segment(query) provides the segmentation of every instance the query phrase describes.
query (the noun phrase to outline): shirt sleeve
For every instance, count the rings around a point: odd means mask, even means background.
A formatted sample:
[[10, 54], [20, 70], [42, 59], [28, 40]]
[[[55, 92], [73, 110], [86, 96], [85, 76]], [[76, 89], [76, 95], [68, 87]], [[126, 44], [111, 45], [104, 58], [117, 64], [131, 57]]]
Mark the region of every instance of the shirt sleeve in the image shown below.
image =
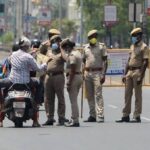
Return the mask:
[[71, 64], [76, 64], [76, 56], [75, 58], [74, 54], [71, 54], [69, 57], [70, 64], [73, 65]]
[[147, 46], [145, 46], [143, 53], [143, 59], [148, 59], [149, 57], [149, 50]]
[[45, 70], [47, 66], [46, 63], [39, 65], [33, 57], [31, 57], [33, 56], [29, 57], [29, 68], [30, 68], [34, 71], [39, 71], [40, 72]]
[[108, 55], [106, 45], [104, 44], [102, 44], [102, 57], [106, 57]]

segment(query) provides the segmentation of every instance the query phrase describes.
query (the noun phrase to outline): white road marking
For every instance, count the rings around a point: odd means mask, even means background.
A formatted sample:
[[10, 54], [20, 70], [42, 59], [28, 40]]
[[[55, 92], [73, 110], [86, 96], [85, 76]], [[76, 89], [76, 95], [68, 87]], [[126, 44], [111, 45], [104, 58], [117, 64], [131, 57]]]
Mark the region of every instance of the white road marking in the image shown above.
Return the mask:
[[143, 120], [150, 121], [150, 118], [145, 117], [141, 117]]
[[114, 109], [117, 109], [118, 107], [114, 105], [110, 104], [107, 106]]

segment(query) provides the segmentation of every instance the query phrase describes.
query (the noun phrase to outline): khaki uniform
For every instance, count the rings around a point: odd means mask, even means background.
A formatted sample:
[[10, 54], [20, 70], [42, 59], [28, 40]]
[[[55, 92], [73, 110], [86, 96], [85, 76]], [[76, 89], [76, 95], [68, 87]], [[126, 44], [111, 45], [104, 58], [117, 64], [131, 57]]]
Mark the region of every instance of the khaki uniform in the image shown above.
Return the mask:
[[[37, 63], [40, 64], [46, 63], [48, 61], [49, 57], [40, 53], [38, 53], [36, 57]], [[37, 72], [37, 77], [41, 77], [41, 76], [45, 75], [45, 72]]]
[[[98, 118], [99, 117], [104, 117], [104, 105], [102, 93], [102, 86], [101, 82], [100, 82], [103, 70], [103, 57], [107, 56], [106, 46], [102, 43], [97, 43], [95, 47], [92, 47], [88, 44], [85, 46], [83, 54], [83, 60], [85, 60], [85, 84], [86, 94], [89, 106], [90, 112], [89, 112], [92, 117], [96, 118], [96, 114]], [[95, 98], [96, 100], [96, 110], [95, 107]]]
[[149, 53], [147, 45], [141, 41], [137, 46], [131, 45], [130, 49], [131, 51], [130, 55], [130, 59], [128, 63], [129, 65], [129, 69], [126, 75], [125, 95], [125, 107], [123, 109], [123, 117], [129, 116], [129, 115], [131, 112], [131, 101], [133, 92], [133, 88], [134, 88], [135, 94], [135, 108], [134, 115], [133, 113], [134, 118], [139, 117], [142, 111], [142, 84], [137, 85], [137, 79], [140, 75], [141, 74], [140, 69], [142, 67], [143, 59], [148, 59], [149, 57]]
[[[69, 92], [69, 96], [71, 104], [71, 107], [72, 113], [71, 117], [74, 123], [79, 123], [79, 109], [77, 99], [80, 88], [82, 84], [82, 79], [83, 81], [81, 71], [82, 60], [82, 57], [80, 51], [76, 50], [73, 50], [69, 55], [69, 60], [67, 62], [67, 71], [68, 73], [70, 69], [70, 65], [74, 64], [75, 66], [75, 74], [72, 82], [71, 85]], [[69, 76], [68, 74], [67, 78], [68, 80]]]
[[[43, 104], [44, 94], [44, 83], [46, 72], [38, 72], [37, 71], [36, 76], [39, 77], [41, 89], [41, 98]], [[38, 53], [36, 57], [36, 59], [38, 63], [38, 64], [42, 64], [47, 62], [49, 58], [49, 57], [40, 53]], [[48, 110], [48, 104], [46, 100], [44, 100], [45, 109], [47, 117], [49, 116], [48, 113], [49, 113]]]
[[64, 118], [65, 116], [65, 106], [64, 89], [65, 80], [64, 75], [64, 60], [62, 58], [60, 53], [58, 54], [53, 54], [50, 49], [50, 51], [48, 51], [48, 56], [53, 59], [48, 64], [47, 70], [47, 73], [45, 77], [44, 87], [45, 95], [45, 101], [49, 102], [48, 103], [48, 111], [49, 109], [47, 116], [48, 114], [48, 119], [50, 119], [50, 120], [54, 118], [55, 100], [55, 95], [57, 95], [58, 101], [58, 114], [59, 118]]

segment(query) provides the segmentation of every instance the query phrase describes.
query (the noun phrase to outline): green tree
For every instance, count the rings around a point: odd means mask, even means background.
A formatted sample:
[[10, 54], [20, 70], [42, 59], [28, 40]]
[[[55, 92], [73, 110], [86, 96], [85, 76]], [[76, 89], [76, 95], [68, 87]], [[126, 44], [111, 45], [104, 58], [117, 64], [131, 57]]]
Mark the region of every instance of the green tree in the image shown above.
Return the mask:
[[[62, 19], [61, 22], [62, 25], [61, 26], [62, 33], [61, 34], [63, 38], [73, 35], [77, 30], [77, 25], [76, 27], [75, 22], [67, 19]], [[55, 28], [59, 29], [59, 20], [57, 19], [55, 20], [53, 20], [51, 26], [51, 28]]]
[[7, 44], [11, 43], [14, 39], [14, 34], [13, 33], [9, 31], [10, 32], [7, 32], [4, 34], [3, 35], [1, 38], [1, 42]]
[[[107, 39], [110, 34], [110, 28], [107, 27], [104, 22], [104, 7], [107, 3], [107, 0], [83, 0], [83, 7], [84, 25], [84, 32], [86, 33], [90, 30], [95, 28], [100, 31], [99, 32], [100, 38], [104, 39], [104, 41], [106, 37]], [[112, 4], [115, 4], [117, 7], [117, 17], [118, 19], [116, 24], [111, 27], [111, 33], [113, 41], [118, 41], [121, 47], [128, 47], [130, 43], [130, 38], [129, 34], [133, 27], [133, 24], [128, 21], [128, 6], [130, 2], [134, 2], [134, 0], [112, 0]], [[142, 4], [144, 4], [144, 1], [142, 0], [136, 0], [136, 2], [138, 2]], [[146, 29], [148, 34], [150, 30], [150, 27]], [[79, 7], [80, 5], [80, 0], [77, 0]], [[143, 24], [137, 23], [137, 26], [141, 26]], [[148, 18], [148, 23], [150, 20], [148, 16]]]

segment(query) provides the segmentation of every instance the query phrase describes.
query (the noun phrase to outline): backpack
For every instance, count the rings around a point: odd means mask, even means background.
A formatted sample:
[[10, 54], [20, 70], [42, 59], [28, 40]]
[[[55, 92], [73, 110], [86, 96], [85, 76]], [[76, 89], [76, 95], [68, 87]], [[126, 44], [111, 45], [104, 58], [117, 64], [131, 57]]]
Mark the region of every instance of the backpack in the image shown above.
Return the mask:
[[0, 63], [0, 79], [2, 79], [8, 77], [8, 76], [10, 72], [10, 64], [8, 60], [8, 58], [3, 59]]

